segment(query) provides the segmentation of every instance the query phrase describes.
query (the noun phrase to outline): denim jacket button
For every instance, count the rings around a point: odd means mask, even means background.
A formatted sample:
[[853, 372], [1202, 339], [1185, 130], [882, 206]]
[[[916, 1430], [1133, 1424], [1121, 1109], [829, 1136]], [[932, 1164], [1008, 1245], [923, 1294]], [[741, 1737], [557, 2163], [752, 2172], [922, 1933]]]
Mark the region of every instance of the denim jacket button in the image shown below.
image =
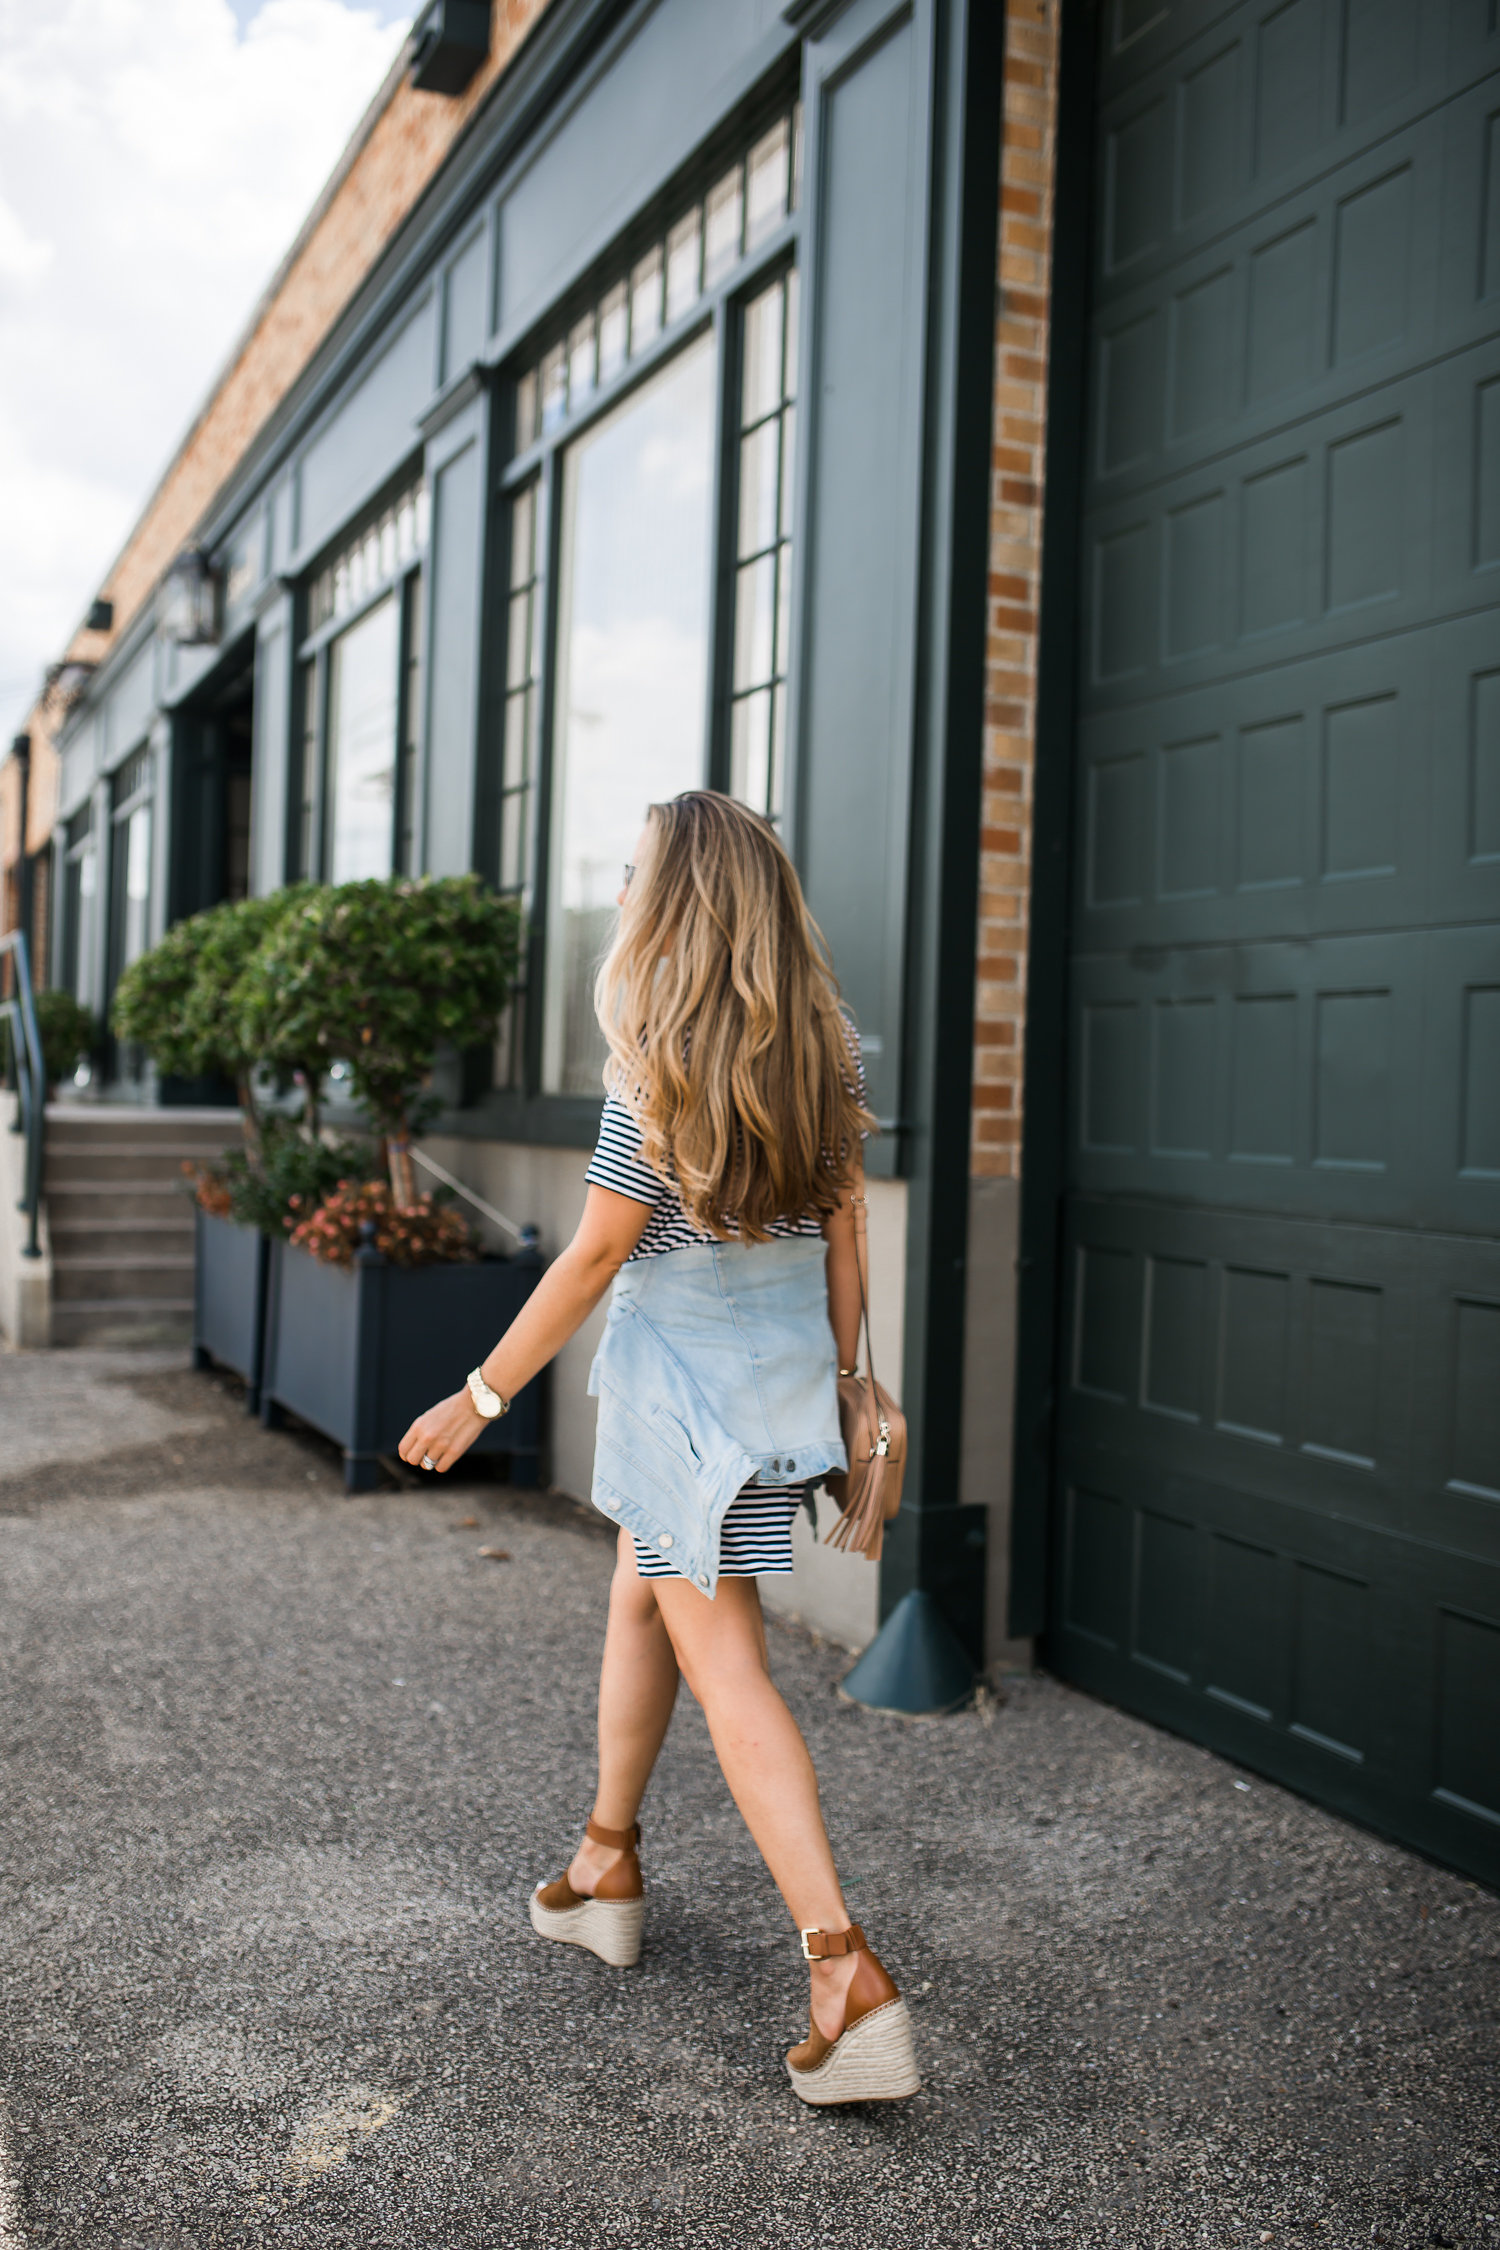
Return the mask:
[[770, 1467], [772, 1472], [776, 1474], [780, 1474], [782, 1465], [780, 1460], [776, 1459], [771, 1462]]
[[709, 1580], [707, 1574], [700, 1574], [697, 1581], [700, 1587], [706, 1590], [709, 1584]]
[[618, 1511], [621, 1505], [620, 1499], [612, 1494], [605, 1494], [605, 1506], [612, 1511]]
[[796, 1467], [796, 1463], [794, 1459], [788, 1458], [785, 1464], [786, 1471], [789, 1475], [795, 1471]]
[[658, 1544], [663, 1551], [670, 1550], [674, 1543], [673, 1536], [669, 1533], [663, 1532], [659, 1537]]

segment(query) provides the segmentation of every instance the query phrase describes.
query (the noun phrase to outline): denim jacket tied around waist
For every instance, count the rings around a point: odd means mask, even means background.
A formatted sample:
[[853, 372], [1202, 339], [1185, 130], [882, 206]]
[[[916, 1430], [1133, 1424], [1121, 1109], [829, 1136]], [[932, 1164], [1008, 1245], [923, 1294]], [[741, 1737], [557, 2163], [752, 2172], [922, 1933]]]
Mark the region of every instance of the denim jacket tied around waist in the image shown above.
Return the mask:
[[734, 1496], [751, 1480], [777, 1484], [809, 1481], [847, 1465], [837, 1410], [836, 1349], [827, 1311], [824, 1241], [819, 1237], [795, 1237], [762, 1244], [704, 1243], [625, 1265], [616, 1279], [606, 1329], [589, 1375], [588, 1390], [599, 1402], [592, 1502], [712, 1597], [716, 1589], [722, 1520]]

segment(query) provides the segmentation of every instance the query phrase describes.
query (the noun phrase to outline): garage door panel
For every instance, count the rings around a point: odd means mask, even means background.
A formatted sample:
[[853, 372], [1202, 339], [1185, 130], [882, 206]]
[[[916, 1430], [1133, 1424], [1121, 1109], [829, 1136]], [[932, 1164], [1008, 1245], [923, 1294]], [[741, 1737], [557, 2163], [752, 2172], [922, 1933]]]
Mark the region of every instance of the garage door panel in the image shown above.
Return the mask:
[[1248, 444], [1347, 395], [1352, 371], [1365, 387], [1404, 375], [1430, 358], [1440, 339], [1447, 345], [1476, 341], [1488, 328], [1476, 285], [1485, 197], [1486, 102], [1469, 99], [1472, 162], [1461, 170], [1449, 160], [1449, 120], [1441, 111], [1210, 242], [1189, 258], [1101, 297], [1094, 350], [1090, 506], [1174, 471], [1203, 453]]
[[1234, 9], [1110, 0], [1102, 15], [1077, 640], [1064, 1273], [1060, 1298], [1052, 1662], [1073, 1677], [1493, 1878], [1500, 1878], [1500, 126], [1500, 12], [1491, 0], [1248, 0]]
[[[1442, 733], [1433, 725], [1432, 650], [1426, 634], [1398, 636], [1199, 690], [1096, 714], [1082, 725], [1076, 883], [1078, 940], [1088, 951], [1248, 938], [1305, 937], [1370, 927], [1422, 926], [1429, 916], [1428, 805], [1441, 789], [1451, 817], [1480, 802], [1488, 845], [1492, 713], [1490, 689], [1481, 690], [1476, 729], [1461, 698], [1453, 706], [1463, 725]], [[1473, 885], [1472, 911], [1493, 913], [1500, 904], [1483, 877]], [[1449, 849], [1441, 868], [1445, 898], [1454, 873], [1471, 855]], [[1482, 777], [1485, 792], [1476, 801], [1466, 779], [1471, 768]]]
[[1157, 1460], [1163, 1475], [1185, 1474], [1274, 1503], [1286, 1501], [1377, 1531], [1424, 1539], [1478, 1557], [1494, 1553], [1500, 1482], [1500, 1245], [1120, 1200], [1077, 1198], [1068, 1211], [1063, 1382], [1067, 1445]]
[[[1500, 633], [1492, 606], [1437, 629], [1430, 637], [1431, 660], [1428, 698], [1427, 758], [1431, 797], [1429, 894], [1432, 922], [1452, 924], [1472, 920], [1500, 921]], [[1499, 570], [1485, 587], [1491, 604], [1500, 593]]]
[[[1078, 942], [1087, 950], [1330, 934], [1381, 924], [1387, 929], [1500, 918], [1500, 652], [1494, 615], [1477, 615], [1177, 695], [1093, 714], [1080, 727], [1075, 889]], [[1385, 842], [1355, 865], [1354, 842], [1374, 825]]]
[[1346, 397], [1354, 382], [1363, 390], [1414, 371], [1434, 355], [1481, 341], [1493, 328], [1492, 301], [1500, 284], [1500, 220], [1495, 209], [1500, 77], [1495, 77], [1371, 149], [1360, 151], [1330, 174], [1213, 237], [1188, 258], [1157, 262], [1156, 272], [1113, 283], [1097, 297], [1087, 506], [1103, 505], [1202, 457], [1252, 443]]
[[1086, 518], [1082, 590], [1089, 699], [1097, 709], [1157, 697], [1427, 622], [1437, 615], [1434, 529], [1448, 528], [1451, 543], [1441, 559], [1441, 583], [1472, 578], [1471, 549], [1453, 534], [1471, 517], [1475, 446], [1471, 436], [1437, 447], [1438, 390], [1462, 397], [1471, 429], [1480, 382], [1499, 372], [1491, 346], [1479, 364], [1442, 384], [1431, 370], [1329, 408], [1290, 429], [1102, 507]]
[[1423, 1066], [1418, 1077], [1426, 1132], [1421, 1161], [1433, 1202], [1451, 1214], [1451, 1224], [1467, 1231], [1500, 1233], [1500, 923], [1470, 929], [1432, 933], [1425, 943]]
[[1104, 7], [1099, 91], [1101, 120], [1095, 285], [1101, 292], [1115, 279], [1184, 258], [1250, 200], [1265, 204], [1313, 172], [1323, 173], [1379, 136], [1388, 137], [1476, 73], [1476, 43], [1467, 6], [1405, 0], [1255, 0], [1226, 11], [1211, 4], [1131, 9], [1131, 29], [1122, 32], [1116, 8]]
[[[1489, 1176], [1422, 1162], [1430, 1095], [1421, 1067], [1427, 940], [1380, 936], [1076, 957], [1073, 984], [1073, 1175], [1080, 1189], [1133, 1195], [1168, 1194], [1234, 1207], [1426, 1224], [1490, 1223], [1500, 1210]], [[1452, 984], [1462, 963], [1445, 953], [1441, 972]], [[1484, 960], [1482, 932], [1470, 941], [1469, 957]], [[1477, 1065], [1487, 1084], [1487, 1042]], [[1488, 1040], [1488, 1014], [1475, 1015]]]
[[1335, 1806], [1425, 1842], [1459, 1864], [1492, 1876], [1495, 1832], [1500, 1822], [1500, 1570], [1420, 1543], [1352, 1532], [1311, 1511], [1253, 1501], [1224, 1488], [1179, 1477], [1165, 1487], [1148, 1463], [1111, 1456], [1072, 1462], [1062, 1493], [1064, 1587], [1058, 1638], [1067, 1651], [1068, 1676], [1102, 1694], [1137, 1708]]

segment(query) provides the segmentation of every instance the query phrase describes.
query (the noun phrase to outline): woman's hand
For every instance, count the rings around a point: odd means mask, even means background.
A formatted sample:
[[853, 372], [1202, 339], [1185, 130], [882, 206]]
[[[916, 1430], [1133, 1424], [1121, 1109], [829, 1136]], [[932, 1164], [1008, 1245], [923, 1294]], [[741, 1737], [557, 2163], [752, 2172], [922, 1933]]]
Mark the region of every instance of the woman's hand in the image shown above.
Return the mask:
[[[637, 1244], [650, 1217], [652, 1207], [593, 1185], [588, 1188], [582, 1219], [570, 1245], [545, 1272], [506, 1334], [481, 1363], [480, 1371], [491, 1388], [512, 1400], [580, 1328]], [[397, 1448], [403, 1461], [420, 1469], [426, 1457], [438, 1472], [452, 1467], [472, 1445], [485, 1427], [466, 1386], [415, 1420]]]
[[485, 1427], [485, 1418], [478, 1413], [466, 1386], [422, 1414], [410, 1427], [397, 1448], [401, 1459], [416, 1468], [428, 1467], [441, 1473], [455, 1464], [471, 1446]]

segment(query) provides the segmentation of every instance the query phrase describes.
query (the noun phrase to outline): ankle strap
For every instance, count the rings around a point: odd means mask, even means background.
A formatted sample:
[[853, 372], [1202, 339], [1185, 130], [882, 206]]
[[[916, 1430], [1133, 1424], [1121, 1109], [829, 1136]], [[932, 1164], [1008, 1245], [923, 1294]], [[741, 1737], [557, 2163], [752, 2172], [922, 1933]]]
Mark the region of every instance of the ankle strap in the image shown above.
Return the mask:
[[586, 1823], [586, 1833], [595, 1842], [607, 1848], [631, 1851], [638, 1849], [641, 1832], [638, 1823], [623, 1831], [607, 1828], [590, 1815]]
[[804, 1958], [809, 1961], [842, 1957], [868, 1948], [863, 1931], [859, 1925], [851, 1925], [844, 1932], [832, 1932], [814, 1928], [803, 1928], [800, 1933]]

